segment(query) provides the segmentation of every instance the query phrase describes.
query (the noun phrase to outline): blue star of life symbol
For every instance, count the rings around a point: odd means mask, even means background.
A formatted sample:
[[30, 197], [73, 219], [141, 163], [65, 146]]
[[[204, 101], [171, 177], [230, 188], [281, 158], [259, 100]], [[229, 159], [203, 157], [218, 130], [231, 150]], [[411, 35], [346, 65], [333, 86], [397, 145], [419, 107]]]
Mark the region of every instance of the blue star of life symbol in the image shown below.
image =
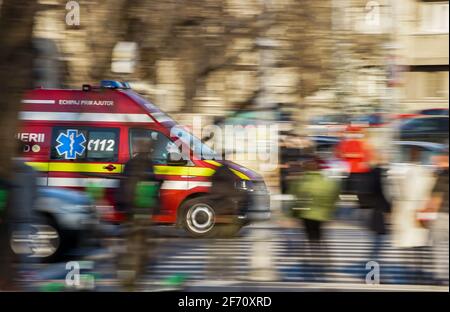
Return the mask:
[[56, 148], [59, 155], [64, 157], [64, 159], [76, 159], [77, 157], [82, 155], [85, 149], [85, 145], [86, 139], [82, 133], [78, 133], [78, 130], [73, 129], [69, 129], [64, 133], [60, 133], [55, 141], [60, 144]]

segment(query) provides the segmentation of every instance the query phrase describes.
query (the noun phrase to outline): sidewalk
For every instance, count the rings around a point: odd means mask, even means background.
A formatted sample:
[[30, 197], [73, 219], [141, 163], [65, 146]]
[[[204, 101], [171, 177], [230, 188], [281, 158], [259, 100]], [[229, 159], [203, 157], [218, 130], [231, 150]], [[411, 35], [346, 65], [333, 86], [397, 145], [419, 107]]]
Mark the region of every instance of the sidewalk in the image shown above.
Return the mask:
[[381, 292], [406, 292], [410, 291], [417, 292], [449, 292], [449, 286], [413, 285], [385, 285], [381, 284], [377, 285], [363, 284], [339, 283], [299, 283], [277, 282], [266, 282], [262, 283], [252, 282], [248, 282], [206, 281], [198, 281], [190, 284], [186, 290], [189, 291], [224, 291], [241, 292], [245, 291], [252, 292], [259, 291], [282, 292], [290, 291], [297, 292], [331, 291], [332, 292], [340, 291], [345, 292]]

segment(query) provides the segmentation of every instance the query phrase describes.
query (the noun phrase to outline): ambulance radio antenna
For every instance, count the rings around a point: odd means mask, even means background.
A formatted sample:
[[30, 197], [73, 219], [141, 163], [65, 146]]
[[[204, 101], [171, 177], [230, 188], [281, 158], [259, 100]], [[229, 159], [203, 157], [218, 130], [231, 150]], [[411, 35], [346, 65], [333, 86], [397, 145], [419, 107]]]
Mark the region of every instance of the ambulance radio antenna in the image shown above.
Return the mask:
[[85, 91], [90, 91], [92, 90], [92, 86], [88, 84], [83, 84], [82, 86], [82, 90]]

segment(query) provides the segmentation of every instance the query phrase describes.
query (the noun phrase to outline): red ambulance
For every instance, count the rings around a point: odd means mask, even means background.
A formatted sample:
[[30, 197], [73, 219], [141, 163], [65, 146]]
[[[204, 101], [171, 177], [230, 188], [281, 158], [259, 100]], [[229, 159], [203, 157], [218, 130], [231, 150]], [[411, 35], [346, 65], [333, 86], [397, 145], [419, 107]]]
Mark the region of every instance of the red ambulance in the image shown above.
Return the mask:
[[[155, 172], [163, 182], [160, 195], [162, 208], [160, 214], [153, 217], [155, 222], [162, 224], [174, 224], [184, 227], [191, 235], [201, 237], [216, 234], [219, 228], [232, 227], [236, 231], [249, 222], [257, 220], [265, 220], [270, 217], [269, 194], [262, 177], [255, 172], [230, 161], [214, 159], [215, 152], [178, 124], [156, 106], [142, 97], [131, 89], [128, 83], [109, 80], [103, 80], [100, 86], [83, 85], [82, 90], [35, 89], [26, 93], [22, 101], [23, 105], [20, 114], [22, 125], [18, 138], [26, 143], [25, 153], [29, 160], [29, 164], [41, 172], [40, 184], [47, 186], [83, 189], [87, 187], [97, 187], [105, 190], [103, 204], [98, 205], [104, 219], [113, 222], [121, 222], [124, 216], [114, 209], [115, 191], [119, 184], [124, 165], [133, 155], [133, 138], [141, 136], [150, 136], [154, 141], [153, 147], [156, 155]], [[211, 177], [219, 166], [226, 166], [234, 173], [236, 181], [235, 187], [246, 194], [244, 203], [235, 203], [231, 214], [220, 214], [215, 207], [215, 203], [208, 199], [211, 183]], [[180, 154], [179, 160], [168, 159], [175, 154]]]

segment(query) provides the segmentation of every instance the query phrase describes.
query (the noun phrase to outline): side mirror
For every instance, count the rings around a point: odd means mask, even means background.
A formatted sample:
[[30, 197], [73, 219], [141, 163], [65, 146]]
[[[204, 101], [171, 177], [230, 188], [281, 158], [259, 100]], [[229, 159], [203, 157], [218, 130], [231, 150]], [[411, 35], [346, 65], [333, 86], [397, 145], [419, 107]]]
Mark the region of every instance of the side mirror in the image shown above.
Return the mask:
[[171, 152], [173, 153], [169, 153], [167, 159], [167, 165], [176, 166], [183, 166], [187, 164], [188, 162], [187, 160], [183, 158], [182, 154], [177, 152]]

